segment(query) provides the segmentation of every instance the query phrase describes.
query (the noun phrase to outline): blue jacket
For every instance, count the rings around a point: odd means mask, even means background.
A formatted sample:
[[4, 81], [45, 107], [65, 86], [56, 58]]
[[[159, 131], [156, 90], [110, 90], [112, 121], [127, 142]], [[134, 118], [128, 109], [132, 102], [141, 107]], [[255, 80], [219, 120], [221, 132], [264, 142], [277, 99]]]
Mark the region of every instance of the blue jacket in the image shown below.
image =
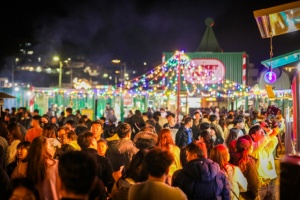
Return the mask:
[[230, 200], [230, 188], [228, 180], [224, 173], [220, 169], [218, 164], [209, 159], [203, 158], [198, 158], [200, 159], [193, 160], [189, 162], [181, 169], [176, 171], [173, 176], [172, 182], [172, 186], [179, 187], [187, 196], [189, 200]]

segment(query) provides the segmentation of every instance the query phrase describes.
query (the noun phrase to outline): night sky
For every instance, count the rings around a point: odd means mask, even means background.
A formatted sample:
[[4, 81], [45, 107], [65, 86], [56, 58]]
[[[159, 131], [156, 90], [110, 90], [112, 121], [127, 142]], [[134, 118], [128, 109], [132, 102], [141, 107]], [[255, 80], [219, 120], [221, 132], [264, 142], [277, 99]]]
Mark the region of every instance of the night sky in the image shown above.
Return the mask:
[[[3, 59], [15, 53], [18, 49], [19, 42], [34, 42], [36, 51], [50, 44], [58, 51], [66, 46], [70, 47], [70, 53], [85, 53], [93, 62], [106, 63], [113, 59], [118, 58], [127, 62], [133, 61], [137, 63], [147, 62], [150, 69], [161, 63], [162, 52], [173, 52], [180, 50], [191, 52], [195, 51], [199, 45], [206, 28], [205, 21], [207, 17], [213, 18], [215, 23], [213, 29], [220, 46], [224, 52], [247, 52], [250, 60], [257, 68], [262, 68], [260, 62], [270, 58], [270, 40], [261, 38], [260, 34], [253, 15], [253, 11], [294, 1], [284, 0], [208, 0], [189, 1], [137, 0], [120, 1], [108, 0], [88, 0], [84, 1], [74, 0], [45, 0], [37, 3], [30, 0], [28, 1], [7, 1], [0, 8], [1, 21], [0, 42], [0, 58]], [[300, 31], [273, 37], [274, 57], [296, 50], [300, 49]], [[126, 66], [131, 69], [138, 66]]]

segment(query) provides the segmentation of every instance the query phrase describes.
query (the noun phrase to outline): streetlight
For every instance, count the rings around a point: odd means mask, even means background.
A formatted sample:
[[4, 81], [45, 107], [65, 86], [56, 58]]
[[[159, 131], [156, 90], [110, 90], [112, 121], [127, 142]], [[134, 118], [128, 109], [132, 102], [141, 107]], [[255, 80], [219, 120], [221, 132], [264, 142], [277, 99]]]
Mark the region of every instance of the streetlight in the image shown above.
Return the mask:
[[59, 63], [59, 68], [60, 66], [59, 73], [59, 82], [58, 87], [61, 88], [62, 78], [62, 67], [63, 65], [58, 56], [54, 56], [53, 59], [54, 61], [58, 61]]

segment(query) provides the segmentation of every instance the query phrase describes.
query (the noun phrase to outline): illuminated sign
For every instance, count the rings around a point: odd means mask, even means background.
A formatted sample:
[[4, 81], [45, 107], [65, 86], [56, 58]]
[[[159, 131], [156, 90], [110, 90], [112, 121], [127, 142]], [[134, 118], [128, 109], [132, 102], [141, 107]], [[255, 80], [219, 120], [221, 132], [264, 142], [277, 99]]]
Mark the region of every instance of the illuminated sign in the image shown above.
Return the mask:
[[190, 65], [185, 67], [184, 74], [185, 80], [193, 84], [210, 84], [217, 83], [223, 80], [225, 75], [225, 69], [224, 64], [220, 61], [216, 59], [193, 59], [190, 61]]
[[269, 71], [266, 73], [265, 74], [264, 78], [267, 83], [272, 83], [276, 81], [276, 75], [273, 71]]

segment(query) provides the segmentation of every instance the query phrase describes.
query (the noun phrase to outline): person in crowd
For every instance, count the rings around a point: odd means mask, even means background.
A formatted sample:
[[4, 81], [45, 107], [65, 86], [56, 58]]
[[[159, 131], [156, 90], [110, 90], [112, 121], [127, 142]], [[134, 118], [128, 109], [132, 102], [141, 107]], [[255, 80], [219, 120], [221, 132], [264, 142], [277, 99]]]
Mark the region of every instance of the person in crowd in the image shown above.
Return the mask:
[[223, 138], [220, 134], [215, 127], [216, 126], [211, 126], [210, 130], [210, 134], [214, 142], [214, 146], [219, 144], [223, 144], [224, 143], [224, 139]]
[[159, 118], [161, 117], [160, 112], [154, 112], [152, 120], [153, 118], [155, 125], [156, 126], [154, 126], [157, 133], [159, 133], [159, 132], [162, 128], [162, 127], [159, 123]]
[[177, 133], [176, 132], [175, 144], [180, 148], [182, 148], [186, 146], [193, 141], [193, 135], [191, 127], [192, 127], [193, 123], [193, 119], [191, 117], [187, 117], [184, 122], [184, 126], [181, 126]]
[[232, 128], [237, 128], [239, 131], [238, 137], [245, 135], [246, 133], [247, 132], [243, 131], [245, 127], [245, 124], [243, 116], [237, 116], [233, 121], [233, 123], [229, 125], [228, 124], [229, 131]]
[[113, 172], [113, 176], [115, 180], [115, 182], [112, 191], [112, 200], [127, 200], [128, 198], [128, 193], [129, 189], [132, 185], [137, 183], [146, 181], [148, 178], [148, 174], [143, 163], [146, 153], [150, 150], [148, 149], [143, 149], [139, 151], [138, 151], [136, 155], [133, 158], [127, 170], [123, 173], [122, 172], [123, 168], [120, 168], [120, 170]]
[[210, 152], [211, 150], [214, 146], [214, 140], [213, 140], [211, 135], [209, 131], [205, 130], [201, 131], [199, 138], [199, 141], [204, 142], [206, 146], [207, 153], [207, 157], [211, 156], [210, 155]]
[[105, 158], [106, 151], [108, 147], [107, 141], [105, 139], [101, 139], [97, 141], [97, 149], [98, 153], [100, 156], [104, 156]]
[[40, 124], [43, 129], [44, 127], [49, 125], [50, 123], [50, 119], [48, 115], [46, 114], [45, 114], [41, 116], [41, 119]]
[[168, 113], [166, 116], [166, 117], [168, 121], [169, 122], [165, 124], [164, 123], [163, 128], [169, 128], [171, 130], [173, 141], [175, 141], [176, 135], [176, 134], [178, 131], [180, 127], [180, 124], [176, 123], [175, 120], [175, 114], [173, 113]]
[[22, 177], [18, 178], [12, 179], [8, 186], [8, 190], [7, 199], [12, 200], [23, 199], [34, 200], [38, 200], [42, 199], [36, 186], [33, 181], [28, 178], [24, 177]]
[[206, 122], [206, 123], [210, 123], [209, 116], [210, 115], [206, 112], [203, 112], [202, 116], [201, 123]]
[[6, 165], [8, 165], [14, 161], [17, 153], [17, 145], [24, 140], [22, 136], [19, 128], [17, 124], [18, 123], [11, 123], [7, 125], [8, 135], [9, 140], [8, 143], [9, 145], [7, 151], [7, 155]]
[[[218, 122], [222, 129], [224, 133], [224, 140], [226, 140], [227, 136], [228, 138], [229, 130], [226, 124], [225, 117], [222, 113], [222, 115], [221, 114], [220, 118], [219, 122]], [[224, 118], [222, 117], [224, 116]]]
[[136, 134], [133, 140], [133, 141], [135, 145], [139, 150], [148, 149], [153, 147], [156, 146], [158, 140], [158, 136], [156, 132], [155, 133], [155, 128], [152, 126], [145, 126]]
[[[170, 200], [177, 199], [175, 200], [187, 199], [186, 195], [178, 188], [172, 187], [165, 183], [168, 175], [170, 165], [173, 163], [173, 155], [168, 151], [164, 151], [158, 148], [153, 148], [147, 153], [145, 157], [144, 164], [147, 170], [148, 174], [148, 180], [142, 183], [138, 183], [133, 185], [129, 188], [128, 196], [128, 200], [143, 199], [154, 200], [159, 199]], [[153, 192], [155, 191], [161, 191], [159, 192]]]
[[213, 114], [209, 116], [209, 119], [211, 127], [214, 127], [216, 129], [217, 135], [220, 135], [223, 139], [223, 141], [225, 137], [224, 134], [222, 127], [218, 124], [218, 117], [214, 114]]
[[131, 162], [133, 156], [137, 153], [138, 149], [135, 146], [134, 142], [130, 139], [131, 137], [131, 130], [132, 132], [130, 125], [127, 123], [123, 123], [118, 127], [117, 131], [118, 137], [119, 135], [119, 140], [113, 140], [108, 142], [108, 148], [106, 152], [106, 157], [111, 161], [114, 171], [118, 171], [122, 165], [123, 167], [124, 165], [124, 170], [127, 170], [130, 162]]
[[77, 142], [77, 134], [73, 131], [71, 130], [67, 132], [62, 136], [62, 140], [61, 140], [63, 145], [69, 145], [73, 147], [75, 151], [76, 150], [81, 150], [81, 149]]
[[256, 160], [256, 167], [261, 184], [262, 187], [259, 190], [259, 194], [262, 200], [267, 194], [267, 193], [271, 194], [275, 199], [275, 181], [277, 177], [277, 172], [276, 174], [273, 152], [275, 149], [278, 142], [277, 136], [279, 132], [277, 127], [265, 135], [265, 131], [263, 129], [260, 125], [253, 125], [249, 131], [249, 135], [253, 141], [253, 150], [251, 154]]
[[17, 152], [14, 161], [9, 164], [6, 168], [6, 171], [9, 177], [11, 177], [11, 175], [16, 166], [21, 162], [22, 162], [27, 155], [30, 147], [30, 142], [28, 141], [23, 141], [19, 143], [16, 148]]
[[102, 124], [97, 120], [95, 121], [93, 121], [91, 125], [91, 132], [93, 133], [96, 140], [97, 141], [98, 141], [103, 137], [101, 137], [104, 131]]
[[[78, 135], [77, 140], [78, 143], [81, 148], [81, 150], [90, 154], [94, 156], [97, 162], [98, 167], [97, 168], [97, 175], [99, 179], [98, 182], [102, 180], [105, 187], [106, 187], [107, 191], [107, 196], [111, 193], [112, 185], [113, 187], [114, 180], [112, 176], [113, 170], [111, 163], [109, 159], [103, 156], [100, 156], [97, 151], [97, 142], [95, 138], [93, 133], [89, 131], [86, 131]], [[101, 194], [102, 194], [101, 189], [94, 193]]]
[[142, 117], [141, 111], [140, 110], [136, 110], [134, 115], [131, 117], [126, 119], [125, 122], [126, 123], [128, 123], [131, 127], [132, 129], [131, 138], [133, 141], [134, 135], [138, 133], [143, 126], [145, 126], [145, 123]]
[[112, 108], [110, 111], [110, 114], [108, 118], [107, 116], [107, 120], [112, 122], [113, 124], [117, 123], [117, 118], [115, 114], [115, 112]]
[[84, 118], [84, 123], [87, 127], [89, 131], [90, 130], [92, 121], [91, 122], [91, 118], [90, 120], [87, 115], [82, 115], [83, 120]]
[[76, 110], [76, 114], [75, 114], [79, 120], [82, 116], [81, 111], [80, 110]]
[[171, 182], [173, 174], [175, 171], [181, 169], [182, 167], [180, 159], [180, 155], [181, 151], [179, 147], [175, 145], [174, 141], [173, 140], [171, 130], [167, 128], [163, 128], [158, 135], [158, 140], [157, 147], [161, 148], [162, 150], [169, 151], [172, 155], [173, 153], [174, 160], [173, 162], [169, 168], [169, 173], [167, 179], [168, 184], [171, 185]]
[[260, 187], [260, 183], [256, 166], [255, 165], [255, 160], [251, 155], [251, 154], [253, 150], [252, 141], [249, 135], [245, 135], [238, 138], [236, 142], [236, 152], [230, 154], [231, 157], [230, 162], [232, 164], [239, 167], [247, 180], [248, 184], [246, 192], [240, 192], [241, 195], [244, 199], [249, 200], [255, 200], [259, 199], [259, 196], [258, 191]]
[[60, 114], [60, 116], [58, 118], [57, 122], [59, 127], [60, 127], [64, 126], [65, 114], [65, 113], [63, 110]]
[[235, 128], [231, 128], [229, 131], [228, 137], [226, 139], [225, 143], [227, 147], [228, 148], [230, 153], [235, 152], [235, 145], [232, 145], [232, 141], [237, 140], [239, 132], [239, 129]]
[[[7, 191], [7, 187], [10, 181], [9, 177], [5, 170], [4, 166], [0, 165], [0, 197], [5, 197]], [[0, 157], [1, 159], [6, 160], [2, 158], [5, 156], [2, 154], [4, 153], [3, 146], [0, 145]], [[1, 138], [4, 138], [0, 136], [0, 143], [1, 145]]]
[[73, 120], [68, 120], [66, 121], [64, 126], [68, 127], [70, 130], [75, 131], [75, 130], [77, 126], [76, 122]]
[[76, 127], [75, 130], [76, 135], [78, 135], [83, 132], [89, 130], [85, 123], [85, 119], [84, 118], [80, 118]]
[[104, 139], [105, 137], [105, 139], [110, 137], [114, 135], [116, 132], [116, 125], [111, 121], [109, 121], [104, 130], [103, 137]]
[[61, 126], [63, 127], [59, 127], [57, 134], [58, 135], [57, 139], [59, 140], [61, 144], [63, 144], [64, 134], [65, 134], [71, 130], [67, 127], [65, 126]]
[[56, 136], [57, 138], [57, 134], [59, 126], [57, 122], [57, 117], [55, 116], [51, 116], [50, 119], [50, 123], [49, 123], [52, 127], [53, 125], [54, 131], [55, 129]]
[[21, 120], [20, 124], [21, 124], [27, 129], [29, 129], [31, 125], [30, 124], [32, 117], [32, 116], [29, 110], [28, 110], [24, 112], [24, 117], [21, 118]]
[[44, 126], [42, 133], [42, 135], [48, 138], [57, 138], [56, 135], [54, 127], [50, 125], [45, 125], [47, 126]]
[[[5, 171], [6, 165], [7, 167], [6, 163], [6, 159], [8, 155], [7, 150], [8, 152], [8, 146], [9, 146], [7, 141], [4, 137], [0, 136], [0, 145], [1, 149], [0, 160], [0, 165]], [[4, 126], [5, 130], [7, 130], [6, 126], [5, 128]], [[0, 126], [1, 128], [1, 124]]]
[[207, 152], [205, 143], [200, 141], [194, 141], [186, 146], [186, 155], [188, 162], [183, 168], [177, 171], [173, 174], [172, 181], [172, 186], [178, 187], [187, 195], [188, 199], [217, 199], [230, 200], [230, 188], [228, 180], [224, 173], [220, 168], [218, 164], [207, 158]]
[[32, 118], [31, 124], [32, 128], [28, 129], [28, 130], [25, 136], [25, 140], [32, 142], [34, 138], [35, 138], [42, 135], [43, 131], [43, 130], [40, 125], [41, 116], [37, 115], [34, 115]]
[[248, 184], [246, 179], [242, 173], [239, 167], [233, 165], [229, 163], [229, 158], [230, 156], [227, 147], [223, 144], [219, 144], [212, 148], [212, 149], [210, 153], [210, 159], [215, 162], [219, 164], [220, 168], [225, 174], [228, 179], [230, 187], [231, 193], [231, 200], [239, 200], [240, 198], [240, 191], [244, 193], [247, 189]]
[[16, 166], [11, 176], [12, 179], [19, 177], [26, 177], [30, 179], [38, 188], [40, 195], [48, 199], [58, 200], [60, 195], [57, 187], [58, 175], [58, 160], [53, 159], [55, 151], [54, 147], [48, 142], [48, 138], [43, 136], [39, 136], [34, 138], [30, 146], [28, 154], [25, 158], [20, 164]]
[[201, 120], [201, 116], [200, 111], [195, 111], [194, 114], [193, 124], [191, 128], [193, 133], [193, 136], [194, 140], [197, 140], [199, 136], [201, 131], [200, 128]]
[[[97, 163], [94, 157], [88, 153], [81, 151], [70, 151], [65, 153], [60, 157], [58, 166], [59, 182], [60, 187], [59, 187], [62, 199], [89, 199], [90, 197], [89, 195], [92, 190], [94, 186], [95, 181], [95, 177], [97, 177]], [[103, 195], [98, 195], [106, 198], [104, 187], [102, 187], [102, 191]]]
[[76, 115], [73, 114], [73, 109], [71, 107], [67, 107], [65, 113], [66, 116], [63, 122], [63, 125], [65, 125], [67, 121], [71, 120], [74, 121], [75, 125], [74, 126], [76, 127], [78, 123], [79, 119]]

